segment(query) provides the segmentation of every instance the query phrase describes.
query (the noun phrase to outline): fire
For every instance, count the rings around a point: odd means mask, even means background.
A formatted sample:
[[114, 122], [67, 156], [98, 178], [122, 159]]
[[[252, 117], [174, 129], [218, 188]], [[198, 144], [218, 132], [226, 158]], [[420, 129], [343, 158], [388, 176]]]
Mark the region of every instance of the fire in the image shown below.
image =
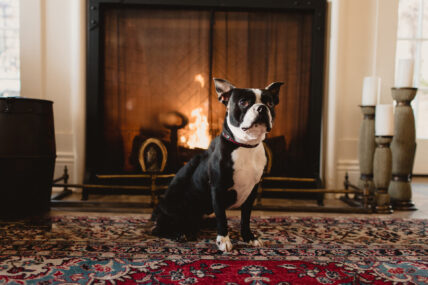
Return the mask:
[[197, 74], [194, 79], [196, 82], [200, 83], [201, 87], [203, 88], [205, 84], [205, 80], [203, 76], [201, 74]]
[[180, 138], [180, 142], [187, 147], [192, 149], [196, 148], [200, 148], [207, 149], [209, 146], [211, 139], [209, 133], [209, 126], [207, 116], [203, 115], [203, 108], [195, 108], [191, 113], [190, 122], [188, 126], [188, 130], [186, 131], [187, 135], [182, 135]]

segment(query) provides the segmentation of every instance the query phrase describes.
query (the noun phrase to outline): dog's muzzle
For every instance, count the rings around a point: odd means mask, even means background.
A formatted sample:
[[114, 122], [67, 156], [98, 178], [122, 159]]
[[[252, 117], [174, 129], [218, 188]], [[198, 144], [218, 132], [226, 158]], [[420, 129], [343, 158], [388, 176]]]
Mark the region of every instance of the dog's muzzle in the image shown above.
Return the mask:
[[258, 116], [255, 121], [255, 124], [259, 123], [261, 124], [265, 124], [267, 132], [268, 130], [268, 133], [271, 129], [271, 118], [269, 113], [270, 113], [269, 109], [265, 105], [261, 105], [257, 107]]
[[266, 127], [267, 132], [269, 132], [270, 131], [272, 126], [270, 112], [266, 105], [262, 104], [253, 107], [255, 108], [252, 110], [254, 118], [252, 121], [251, 125], [248, 127], [243, 127], [242, 130], [246, 131], [252, 128], [253, 126], [261, 124], [265, 125]]

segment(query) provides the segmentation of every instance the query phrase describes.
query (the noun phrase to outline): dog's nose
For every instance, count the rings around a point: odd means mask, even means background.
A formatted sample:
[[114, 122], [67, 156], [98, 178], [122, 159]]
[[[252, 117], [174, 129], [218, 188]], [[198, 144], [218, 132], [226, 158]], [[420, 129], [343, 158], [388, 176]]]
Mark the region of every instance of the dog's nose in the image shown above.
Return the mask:
[[263, 113], [261, 112], [267, 111], [267, 109], [265, 105], [262, 105], [258, 106], [256, 110], [257, 110], [258, 113]]

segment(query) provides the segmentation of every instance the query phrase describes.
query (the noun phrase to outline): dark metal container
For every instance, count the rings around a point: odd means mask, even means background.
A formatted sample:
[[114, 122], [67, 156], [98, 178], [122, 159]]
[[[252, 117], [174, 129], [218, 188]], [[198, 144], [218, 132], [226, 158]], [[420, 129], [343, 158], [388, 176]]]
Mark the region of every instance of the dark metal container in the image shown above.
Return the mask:
[[0, 217], [19, 217], [40, 214], [49, 210], [52, 187], [53, 174], [56, 156], [56, 151], [52, 103], [51, 101], [16, 97], [0, 98]]

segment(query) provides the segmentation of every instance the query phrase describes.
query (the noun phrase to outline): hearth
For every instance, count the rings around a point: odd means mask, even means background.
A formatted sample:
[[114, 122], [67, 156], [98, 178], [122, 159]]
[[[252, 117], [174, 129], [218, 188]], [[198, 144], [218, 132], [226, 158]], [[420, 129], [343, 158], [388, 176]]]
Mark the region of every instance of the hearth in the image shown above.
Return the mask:
[[147, 172], [173, 173], [192, 156], [207, 147], [210, 140], [220, 133], [224, 116], [224, 108], [218, 101], [212, 82], [212, 77], [225, 78], [238, 86], [253, 87], [263, 87], [274, 81], [284, 81], [285, 85], [280, 95], [280, 104], [277, 108], [277, 120], [265, 143], [268, 150], [272, 155], [270, 176], [308, 178], [299, 181], [287, 182], [292, 187], [320, 187], [320, 148], [324, 39], [325, 1], [320, 0], [302, 1], [295, 0], [277, 1], [205, 1], [93, 0], [88, 2], [87, 134], [86, 139], [86, 182], [98, 183], [97, 175], [137, 174]]

